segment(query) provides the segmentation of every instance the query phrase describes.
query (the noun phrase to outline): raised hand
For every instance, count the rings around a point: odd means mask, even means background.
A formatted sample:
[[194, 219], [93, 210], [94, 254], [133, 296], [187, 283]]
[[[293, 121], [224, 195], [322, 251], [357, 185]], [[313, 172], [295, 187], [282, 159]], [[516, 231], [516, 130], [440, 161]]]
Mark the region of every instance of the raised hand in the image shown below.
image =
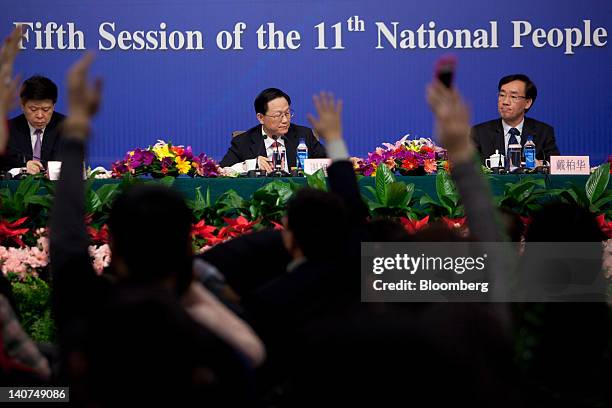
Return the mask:
[[19, 41], [22, 34], [21, 27], [17, 26], [13, 31], [5, 40], [0, 49], [0, 155], [5, 152], [8, 141], [8, 130], [6, 126], [7, 113], [17, 105], [17, 93], [18, 85], [20, 81], [20, 77], [13, 77], [13, 67], [14, 61], [19, 50]]
[[86, 138], [89, 132], [89, 123], [92, 116], [97, 112], [101, 100], [102, 86], [102, 81], [99, 77], [94, 81], [93, 85], [88, 82], [88, 73], [94, 57], [92, 53], [88, 53], [75, 63], [70, 69], [67, 76], [68, 104], [68, 118], [65, 123], [64, 130], [67, 137], [77, 137], [82, 139]]
[[331, 92], [320, 92], [319, 95], [313, 95], [313, 101], [319, 118], [315, 118], [311, 113], [307, 115], [309, 121], [317, 133], [326, 141], [336, 140], [342, 138], [342, 123], [341, 116], [343, 104], [342, 100], [336, 100]]
[[454, 162], [472, 160], [475, 150], [470, 135], [470, 118], [469, 109], [455, 88], [446, 88], [440, 81], [436, 80], [427, 86], [427, 99], [435, 117], [435, 125], [439, 141], [442, 146], [446, 148], [450, 157]]

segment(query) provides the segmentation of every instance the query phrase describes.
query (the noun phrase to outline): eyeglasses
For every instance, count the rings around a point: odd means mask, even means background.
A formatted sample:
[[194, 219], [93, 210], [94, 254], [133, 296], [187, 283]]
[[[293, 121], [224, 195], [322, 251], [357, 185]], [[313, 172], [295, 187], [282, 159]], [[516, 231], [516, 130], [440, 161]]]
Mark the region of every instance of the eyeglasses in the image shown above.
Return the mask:
[[293, 117], [295, 116], [295, 111], [291, 110], [287, 112], [277, 112], [271, 115], [263, 115], [270, 117], [270, 118], [275, 121], [281, 121], [283, 116], [287, 118], [289, 120]]
[[513, 104], [518, 102], [519, 100], [524, 99], [526, 100], [527, 98], [525, 96], [511, 95], [506, 94], [506, 93], [501, 92], [497, 94], [498, 96], [498, 100], [501, 101], [505, 100], [507, 96], [508, 96]]

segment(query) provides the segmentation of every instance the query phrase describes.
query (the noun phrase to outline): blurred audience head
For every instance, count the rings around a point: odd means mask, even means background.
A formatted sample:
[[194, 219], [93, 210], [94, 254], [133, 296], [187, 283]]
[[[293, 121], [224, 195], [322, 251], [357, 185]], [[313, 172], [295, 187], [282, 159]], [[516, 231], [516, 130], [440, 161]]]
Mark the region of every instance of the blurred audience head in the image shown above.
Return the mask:
[[114, 269], [119, 277], [138, 284], [154, 284], [167, 280], [175, 282], [177, 291], [181, 293], [188, 287], [192, 276], [191, 268], [192, 262], [191, 231], [192, 215], [181, 194], [167, 187], [156, 185], [137, 185], [129, 188], [116, 199], [112, 207], [108, 223], [111, 236]]
[[305, 188], [298, 191], [287, 204], [286, 229], [283, 236], [284, 245], [292, 255], [294, 259], [303, 256], [310, 260], [326, 260], [341, 259], [346, 253], [346, 244], [349, 239], [349, 228], [346, 208], [340, 198], [331, 193], [309, 188]]
[[373, 220], [367, 224], [368, 238], [373, 242], [404, 242], [410, 240], [410, 236], [404, 227], [399, 223], [391, 219], [381, 218]]
[[588, 209], [578, 206], [560, 202], [556, 202], [544, 206], [542, 209], [534, 213], [531, 221], [525, 235], [527, 241], [536, 242], [596, 242], [606, 240], [605, 236], [599, 227], [595, 215], [591, 213]]
[[519, 215], [515, 212], [505, 207], [500, 207], [499, 210], [501, 217], [502, 226], [503, 226], [508, 237], [512, 242], [520, 242], [523, 234], [523, 223]]

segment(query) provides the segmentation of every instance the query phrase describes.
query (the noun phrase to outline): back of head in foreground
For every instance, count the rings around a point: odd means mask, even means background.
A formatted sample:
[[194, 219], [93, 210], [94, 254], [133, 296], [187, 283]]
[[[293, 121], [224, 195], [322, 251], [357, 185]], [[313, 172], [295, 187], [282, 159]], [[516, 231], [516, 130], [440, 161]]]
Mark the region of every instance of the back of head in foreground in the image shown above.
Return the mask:
[[169, 284], [176, 283], [177, 293], [183, 293], [190, 283], [192, 275], [191, 268], [192, 263], [191, 232], [192, 215], [180, 193], [161, 185], [137, 185], [131, 187], [119, 196], [113, 204], [108, 223], [111, 235], [114, 269], [120, 279], [135, 285], [156, 285], [170, 280]]

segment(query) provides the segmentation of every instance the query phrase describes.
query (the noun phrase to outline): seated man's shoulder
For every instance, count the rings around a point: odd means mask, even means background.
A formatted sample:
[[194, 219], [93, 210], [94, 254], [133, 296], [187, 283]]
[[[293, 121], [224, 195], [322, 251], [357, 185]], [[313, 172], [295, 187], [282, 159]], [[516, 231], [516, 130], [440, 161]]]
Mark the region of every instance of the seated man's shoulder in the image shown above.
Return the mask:
[[294, 130], [296, 132], [299, 134], [303, 134], [312, 133], [312, 129], [308, 127], [292, 123], [291, 126]]
[[551, 129], [553, 128], [550, 124], [534, 119], [530, 117], [525, 117], [525, 125], [532, 127], [548, 128]]
[[496, 118], [498, 119], [494, 119], [479, 123], [473, 126], [473, 130], [478, 131], [483, 130], [487, 130], [493, 128], [501, 127], [501, 118]]

